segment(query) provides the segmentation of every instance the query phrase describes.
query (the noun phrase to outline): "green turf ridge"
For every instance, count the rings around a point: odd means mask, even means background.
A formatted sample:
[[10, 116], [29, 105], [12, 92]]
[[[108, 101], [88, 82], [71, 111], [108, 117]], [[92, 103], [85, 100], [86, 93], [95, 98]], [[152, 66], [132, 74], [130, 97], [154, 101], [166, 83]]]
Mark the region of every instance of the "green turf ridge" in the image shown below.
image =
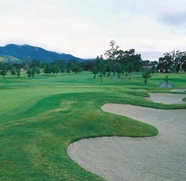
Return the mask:
[[[133, 76], [129, 82], [126, 77], [122, 77], [126, 82], [117, 82], [105, 77], [102, 84], [99, 79], [94, 80], [92, 73], [84, 73], [77, 74], [77, 83], [75, 87], [73, 74], [65, 75], [38, 75], [33, 79], [29, 79], [21, 76], [20, 80], [10, 76], [0, 79], [0, 98], [2, 106], [0, 108], [0, 180], [76, 180], [103, 180], [103, 179], [85, 170], [71, 160], [67, 154], [67, 147], [75, 141], [87, 138], [106, 136], [115, 136], [144, 137], [157, 135], [158, 131], [155, 127], [126, 117], [104, 112], [100, 107], [107, 102], [114, 103], [128, 104], [163, 109], [171, 109], [186, 108], [186, 104], [181, 104], [167, 105], [153, 102], [144, 98], [149, 96], [148, 92], [164, 92], [169, 93], [170, 89], [158, 87], [156, 82], [164, 79], [164, 74], [156, 74], [150, 79], [146, 86], [143, 85], [143, 79], [139, 76]], [[177, 86], [173, 88], [186, 88], [182, 81], [186, 78], [186, 74], [171, 74], [172, 80]]]

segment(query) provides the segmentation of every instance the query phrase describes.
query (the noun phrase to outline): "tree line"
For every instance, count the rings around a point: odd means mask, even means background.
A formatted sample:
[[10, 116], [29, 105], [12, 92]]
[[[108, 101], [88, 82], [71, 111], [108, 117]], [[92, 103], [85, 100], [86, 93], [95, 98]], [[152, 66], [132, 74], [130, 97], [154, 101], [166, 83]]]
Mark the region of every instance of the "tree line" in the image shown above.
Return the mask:
[[186, 53], [184, 50], [183, 52], [179, 50], [174, 50], [168, 53], [165, 53], [164, 56], [159, 58], [159, 62], [157, 68], [160, 72], [166, 72], [164, 73], [173, 72], [177, 73], [181, 70], [184, 70], [186, 73]]
[[[147, 72], [153, 73], [158, 71], [163, 72], [177, 72], [180, 70], [184, 70], [186, 73], [186, 52], [176, 51], [175, 50], [169, 53], [165, 53], [164, 57], [160, 57], [158, 61], [154, 61], [144, 60], [141, 59], [141, 55], [135, 53], [135, 49], [125, 50], [121, 50], [114, 40], [110, 41], [109, 49], [105, 51], [104, 56], [106, 58], [103, 58], [103, 55], [98, 56], [94, 59], [87, 60], [80, 62], [75, 59], [69, 61], [61, 60], [56, 60], [53, 62], [49, 63], [38, 60], [27, 61], [17, 62], [12, 61], [4, 62], [0, 62], [0, 73], [4, 78], [8, 71], [14, 76], [20, 77], [21, 69], [24, 69], [29, 78], [35, 76], [35, 74], [39, 74], [42, 69], [45, 74], [71, 73], [70, 72], [76, 73], [83, 70], [87, 71], [91, 71], [93, 74], [93, 78], [96, 78], [98, 74], [101, 81], [103, 81], [103, 77], [108, 77], [112, 74], [118, 76], [116, 77], [120, 78], [122, 74], [131, 79], [132, 72], [136, 72], [138, 74], [143, 71], [142, 76]], [[144, 69], [148, 69], [148, 71], [144, 71]]]
[[62, 60], [56, 60], [53, 62], [52, 63], [42, 62], [39, 60], [35, 60], [35, 59], [31, 61], [13, 62], [14, 61], [5, 62], [0, 62], [0, 75], [4, 76], [2, 77], [4, 78], [7, 74], [8, 71], [9, 73], [10, 71], [11, 75], [16, 76], [19, 78], [21, 73], [21, 70], [25, 70], [29, 78], [32, 77], [32, 79], [35, 75], [36, 74], [40, 74], [40, 73], [42, 69], [44, 73], [49, 74], [68, 73], [72, 72], [70, 71], [76, 72], [81, 71], [81, 68], [79, 64], [78, 60], [73, 59], [67, 62], [68, 61]]

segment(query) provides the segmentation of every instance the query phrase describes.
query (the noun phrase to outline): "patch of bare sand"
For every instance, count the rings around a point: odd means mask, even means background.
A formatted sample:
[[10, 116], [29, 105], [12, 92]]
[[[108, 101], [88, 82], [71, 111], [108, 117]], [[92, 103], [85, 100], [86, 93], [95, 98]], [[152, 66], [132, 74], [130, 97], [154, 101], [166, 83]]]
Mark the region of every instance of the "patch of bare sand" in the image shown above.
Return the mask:
[[154, 102], [162, 103], [167, 104], [185, 104], [186, 102], [181, 100], [186, 97], [186, 94], [178, 94], [162, 93], [149, 93], [150, 97], [151, 98], [146, 98], [153, 101]]
[[68, 153], [70, 157], [82, 167], [110, 181], [137, 181], [135, 180], [144, 181], [165, 181], [186, 180], [186, 110], [162, 110], [137, 106], [116, 104], [106, 104], [101, 107], [104, 111], [126, 116], [152, 125], [158, 128], [159, 132], [158, 136], [147, 138], [138, 138], [116, 137], [108, 137], [87, 139], [73, 143], [68, 148]]
[[174, 89], [170, 90], [170, 92], [185, 92], [186, 90], [186, 89]]

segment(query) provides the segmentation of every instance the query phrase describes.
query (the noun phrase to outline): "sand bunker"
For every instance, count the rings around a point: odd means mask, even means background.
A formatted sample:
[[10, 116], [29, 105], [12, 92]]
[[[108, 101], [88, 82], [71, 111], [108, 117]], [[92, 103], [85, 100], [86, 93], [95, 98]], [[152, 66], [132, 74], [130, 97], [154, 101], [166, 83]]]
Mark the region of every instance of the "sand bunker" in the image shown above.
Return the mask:
[[186, 89], [174, 89], [170, 90], [170, 92], [185, 92], [186, 90]]
[[137, 138], [115, 137], [93, 138], [75, 142], [68, 147], [68, 153], [70, 157], [82, 167], [110, 181], [137, 181], [135, 180], [144, 181], [155, 181], [160, 180], [165, 181], [186, 180], [186, 110], [162, 110], [137, 106], [116, 104], [106, 104], [101, 107], [104, 111], [126, 116], [151, 124], [158, 128], [159, 132], [158, 136], [147, 138]]
[[182, 101], [182, 99], [186, 97], [186, 95], [184, 94], [178, 94], [162, 93], [149, 93], [150, 97], [151, 98], [146, 98], [153, 101], [154, 102], [162, 103], [167, 104], [182, 104], [186, 103], [185, 101]]

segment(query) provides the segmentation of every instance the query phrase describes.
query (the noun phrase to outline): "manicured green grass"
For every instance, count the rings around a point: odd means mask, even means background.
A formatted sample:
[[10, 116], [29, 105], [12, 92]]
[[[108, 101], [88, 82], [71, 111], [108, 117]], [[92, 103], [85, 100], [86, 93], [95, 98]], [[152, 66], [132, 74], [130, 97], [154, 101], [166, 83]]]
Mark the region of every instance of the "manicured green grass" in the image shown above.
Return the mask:
[[[144, 98], [149, 96], [147, 92], [170, 92], [169, 88], [159, 88], [158, 84], [162, 82], [165, 74], [156, 74], [148, 81], [147, 86], [143, 86], [143, 81], [141, 76], [134, 75], [130, 81], [125, 76], [119, 80], [114, 80], [111, 78], [104, 78], [102, 83], [98, 78], [94, 81], [92, 74], [85, 72], [77, 74], [77, 81], [74, 80], [73, 74], [65, 75], [38, 75], [33, 79], [29, 79], [23, 75], [19, 79], [9, 76], [4, 79], [0, 79], [0, 98], [1, 102], [0, 113], [0, 180], [76, 180], [103, 180], [103, 179], [83, 169], [71, 160], [67, 154], [67, 148], [69, 144], [75, 141], [91, 137], [106, 136], [111, 136], [115, 135], [120, 136], [140, 137], [153, 136], [157, 134], [158, 130], [152, 126], [129, 118], [108, 113], [102, 111], [101, 106], [108, 102], [138, 105], [163, 109], [180, 108], [186, 108], [186, 105], [166, 105], [158, 103], [154, 103]], [[185, 79], [186, 81], [186, 74], [170, 74], [170, 83], [173, 83], [174, 88], [186, 88]]]

